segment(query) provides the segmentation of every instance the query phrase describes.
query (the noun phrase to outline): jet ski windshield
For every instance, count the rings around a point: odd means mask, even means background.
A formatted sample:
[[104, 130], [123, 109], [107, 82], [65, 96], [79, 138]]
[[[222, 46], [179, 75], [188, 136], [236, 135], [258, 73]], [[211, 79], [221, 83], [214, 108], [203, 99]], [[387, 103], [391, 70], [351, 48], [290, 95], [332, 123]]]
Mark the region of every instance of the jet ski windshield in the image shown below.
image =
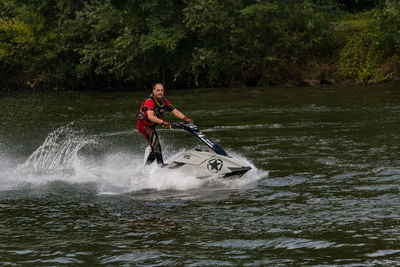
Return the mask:
[[215, 152], [220, 155], [229, 157], [227, 153], [217, 144], [215, 143], [210, 139], [194, 124], [178, 122], [171, 124], [171, 127], [177, 129], [182, 129], [187, 131], [193, 134], [209, 147]]

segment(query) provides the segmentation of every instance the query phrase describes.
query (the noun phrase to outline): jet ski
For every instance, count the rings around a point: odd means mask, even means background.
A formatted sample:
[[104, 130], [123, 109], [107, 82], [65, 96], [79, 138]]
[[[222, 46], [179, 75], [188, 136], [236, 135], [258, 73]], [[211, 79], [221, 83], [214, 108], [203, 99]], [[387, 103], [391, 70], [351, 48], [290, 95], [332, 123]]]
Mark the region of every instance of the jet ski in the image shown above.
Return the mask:
[[252, 167], [244, 165], [237, 159], [229, 155], [217, 144], [210, 139], [194, 124], [178, 122], [170, 124], [172, 129], [182, 129], [194, 135], [210, 149], [195, 149], [187, 151], [182, 155], [165, 166], [163, 167], [170, 170], [179, 170], [194, 174], [198, 178], [206, 178], [216, 176], [223, 178], [238, 178], [242, 176], [252, 168]]

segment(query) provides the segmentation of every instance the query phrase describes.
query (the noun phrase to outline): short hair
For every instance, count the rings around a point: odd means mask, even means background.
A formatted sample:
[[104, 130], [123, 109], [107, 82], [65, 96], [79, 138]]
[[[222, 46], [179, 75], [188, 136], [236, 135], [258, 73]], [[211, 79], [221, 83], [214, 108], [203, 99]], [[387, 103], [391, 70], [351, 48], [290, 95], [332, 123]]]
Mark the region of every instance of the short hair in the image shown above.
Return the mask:
[[165, 86], [161, 83], [156, 83], [153, 85], [153, 89], [151, 90], [154, 90], [157, 84], [158, 85], [162, 85], [163, 87]]

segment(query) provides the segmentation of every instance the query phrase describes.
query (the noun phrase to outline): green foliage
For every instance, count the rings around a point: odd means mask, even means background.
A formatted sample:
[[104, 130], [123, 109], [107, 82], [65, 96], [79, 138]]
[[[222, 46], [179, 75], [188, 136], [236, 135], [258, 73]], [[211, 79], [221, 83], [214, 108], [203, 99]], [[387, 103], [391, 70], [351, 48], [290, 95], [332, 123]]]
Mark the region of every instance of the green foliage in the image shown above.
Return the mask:
[[256, 83], [261, 79], [273, 72], [276, 65], [280, 60], [276, 46], [281, 36], [279, 36], [282, 29], [279, 20], [279, 16], [282, 11], [276, 3], [266, 3], [257, 3], [246, 7], [239, 11], [239, 15], [238, 22], [232, 38], [235, 45], [234, 55], [236, 60], [240, 65], [241, 74], [246, 81], [250, 83], [255, 81]]
[[392, 1], [387, 0], [384, 8], [383, 12], [379, 13], [376, 19], [376, 28], [378, 33], [377, 40], [378, 44], [378, 48], [384, 52], [384, 56], [389, 56], [400, 53], [400, 3], [396, 0], [397, 1], [391, 0]]
[[34, 12], [27, 6], [23, 6], [16, 12], [12, 12], [0, 18], [0, 51], [1, 73], [2, 78], [5, 79], [13, 72], [23, 76], [30, 76], [33, 74], [34, 78], [28, 81], [32, 83], [43, 82], [46, 80], [46, 74], [51, 72], [53, 60], [56, 56], [58, 43], [58, 35], [51, 29], [46, 26], [45, 19], [39, 14]]
[[395, 75], [399, 75], [399, 69], [396, 69], [396, 64], [393, 65], [395, 69], [390, 69], [383, 71], [381, 66], [386, 62], [397, 58], [400, 51], [400, 17], [399, 4], [395, 1], [386, 1], [385, 7], [383, 11], [379, 10], [375, 10], [358, 15], [350, 20], [352, 26], [357, 28], [357, 31], [352, 31], [340, 54], [340, 61], [339, 69], [344, 75], [355, 79], [359, 82], [381, 82], [390, 79]]
[[169, 86], [179, 87], [202, 86], [229, 86], [233, 84], [265, 86], [272, 80], [283, 82], [294, 77], [304, 77], [306, 69], [313, 64], [338, 62], [337, 67], [343, 76], [362, 81], [383, 81], [400, 73], [397, 68], [400, 45], [400, 15], [398, 2], [393, 0], [350, 1], [344, 6], [344, 1], [324, 0], [206, 0], [181, 1], [133, 0], [0, 0], [0, 83], [21, 83], [52, 88], [95, 88], [107, 86], [128, 85], [135, 87], [146, 87], [158, 80]]
[[279, 73], [287, 71], [289, 65], [298, 65], [305, 64], [308, 60], [329, 55], [335, 44], [329, 33], [333, 26], [330, 13], [336, 12], [336, 5], [327, 5], [327, 1], [314, 2], [305, 0], [301, 1], [290, 0], [282, 1], [255, 1], [251, 3], [244, 1], [232, 1], [198, 0], [193, 2], [184, 10], [186, 26], [196, 35], [197, 40], [192, 59], [192, 71], [195, 75], [196, 81], [200, 77], [204, 79], [211, 85], [225, 85], [237, 80], [242, 81], [249, 85], [266, 85], [271, 78], [279, 76]]
[[364, 82], [368, 81], [372, 79], [376, 79], [379, 81], [383, 81], [385, 78], [377, 72], [382, 56], [377, 48], [376, 35], [369, 33], [360, 33], [355, 35], [347, 42], [340, 55], [341, 69], [344, 74], [350, 76], [354, 78], [359, 82]]
[[71, 46], [79, 41], [79, 46], [73, 49], [79, 54], [79, 62], [76, 66], [76, 75], [78, 79], [85, 79], [93, 74], [113, 80], [136, 81], [143, 79], [163, 76], [169, 71], [175, 71], [170, 63], [173, 59], [180, 41], [185, 35], [184, 29], [180, 21], [174, 21], [173, 13], [168, 8], [174, 9], [171, 3], [160, 4], [156, 1], [135, 2], [129, 7], [114, 5], [113, 1], [106, 0], [102, 1], [90, 1], [84, 4], [83, 9], [76, 12], [76, 18], [64, 22], [66, 39], [71, 41]]
[[191, 60], [191, 72], [194, 76], [194, 81], [197, 86], [200, 78], [205, 79], [202, 85], [220, 86], [226, 84], [232, 74], [231, 43], [230, 37], [234, 24], [236, 14], [231, 1], [205, 0], [191, 1], [184, 10], [184, 21], [186, 26], [196, 38], [194, 40], [194, 46]]
[[353, 13], [366, 11], [369, 10], [373, 9], [376, 7], [384, 4], [385, 0], [338, 0], [337, 2], [343, 6], [349, 11]]

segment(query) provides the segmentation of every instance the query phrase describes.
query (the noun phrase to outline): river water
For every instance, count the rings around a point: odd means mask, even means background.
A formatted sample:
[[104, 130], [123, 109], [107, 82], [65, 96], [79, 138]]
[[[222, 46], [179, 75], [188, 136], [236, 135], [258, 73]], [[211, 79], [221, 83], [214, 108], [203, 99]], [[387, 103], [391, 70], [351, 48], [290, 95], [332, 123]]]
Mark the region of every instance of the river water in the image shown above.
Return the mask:
[[[400, 87], [394, 84], [363, 87], [199, 89], [165, 91], [176, 107], [192, 118], [208, 137], [220, 144], [226, 151], [252, 166], [252, 170], [240, 179], [222, 180], [214, 178], [199, 180], [181, 173], [167, 175], [155, 166], [143, 168], [146, 143], [136, 130], [135, 114], [147, 92], [82, 92], [1, 94], [0, 102], [0, 265], [60, 266], [64, 265], [187, 266], [385, 266], [400, 265], [400, 144]], [[188, 148], [202, 147], [197, 139], [182, 131], [171, 131], [161, 129], [159, 133], [167, 162]]]

